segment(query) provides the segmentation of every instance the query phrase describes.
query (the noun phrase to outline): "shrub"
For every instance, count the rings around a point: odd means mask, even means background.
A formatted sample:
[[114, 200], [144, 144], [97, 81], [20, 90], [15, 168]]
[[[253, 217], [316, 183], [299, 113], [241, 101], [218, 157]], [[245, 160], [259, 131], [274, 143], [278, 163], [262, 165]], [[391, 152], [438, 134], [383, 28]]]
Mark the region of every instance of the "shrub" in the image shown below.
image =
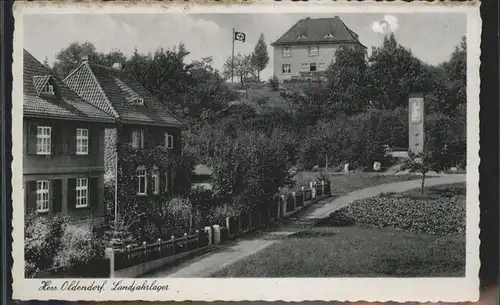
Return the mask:
[[355, 201], [349, 206], [341, 209], [332, 215], [332, 219], [352, 219], [358, 224], [363, 226], [387, 228], [393, 228], [399, 230], [414, 232], [421, 232], [433, 234], [465, 234], [465, 196], [459, 195], [451, 197], [442, 197], [435, 199], [416, 199], [405, 197], [396, 198], [394, 197], [382, 196]]
[[55, 258], [55, 265], [68, 267], [69, 266], [82, 265], [104, 257], [104, 253], [105, 245], [101, 239], [98, 239], [91, 225], [85, 224], [86, 225], [69, 226], [68, 225], [61, 239], [62, 248], [61, 249]]
[[44, 217], [34, 214], [30, 214], [25, 220], [25, 262], [26, 260], [25, 271], [27, 277], [34, 277], [39, 272], [46, 269], [52, 268], [54, 264], [54, 259], [58, 253], [63, 247], [62, 238], [67, 226], [67, 218], [62, 216]]
[[279, 89], [279, 81], [277, 77], [275, 76], [273, 76], [273, 77], [269, 79], [269, 84], [270, 88], [274, 91], [278, 91]]

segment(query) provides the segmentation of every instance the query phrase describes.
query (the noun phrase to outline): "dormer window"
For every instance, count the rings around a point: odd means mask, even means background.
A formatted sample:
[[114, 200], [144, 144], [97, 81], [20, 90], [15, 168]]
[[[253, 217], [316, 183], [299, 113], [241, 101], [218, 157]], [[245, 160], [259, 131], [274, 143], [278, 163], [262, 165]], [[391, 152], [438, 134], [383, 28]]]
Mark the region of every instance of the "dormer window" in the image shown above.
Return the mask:
[[328, 39], [333, 38], [334, 38], [333, 34], [329, 33], [325, 35], [324, 38]]
[[133, 102], [135, 105], [139, 105], [140, 106], [144, 105], [144, 101], [143, 98], [137, 98], [133, 100]]
[[297, 39], [307, 39], [306, 35], [302, 34], [298, 36]]
[[54, 94], [54, 89], [53, 85], [47, 84], [44, 88], [42, 92], [45, 94]]

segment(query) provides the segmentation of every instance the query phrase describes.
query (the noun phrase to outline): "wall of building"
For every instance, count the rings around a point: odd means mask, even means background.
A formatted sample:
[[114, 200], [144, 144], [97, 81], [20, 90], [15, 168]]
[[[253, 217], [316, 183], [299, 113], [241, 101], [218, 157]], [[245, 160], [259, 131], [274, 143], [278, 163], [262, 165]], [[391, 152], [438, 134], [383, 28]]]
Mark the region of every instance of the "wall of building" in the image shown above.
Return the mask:
[[[104, 126], [96, 123], [79, 122], [25, 118], [23, 124], [23, 193], [25, 197], [25, 211], [28, 213], [36, 210], [36, 189], [28, 188], [28, 183], [34, 184], [36, 180], [49, 180], [49, 211], [39, 214], [49, 216], [60, 212], [69, 216], [74, 220], [83, 220], [91, 218], [98, 218], [104, 216], [104, 139]], [[89, 183], [89, 203], [87, 207], [77, 208], [68, 203], [73, 199], [68, 197], [69, 181], [77, 178], [87, 178]], [[51, 126], [51, 155], [37, 155], [33, 147], [36, 143], [36, 134], [32, 130], [36, 130], [36, 126]], [[89, 129], [89, 155], [77, 155], [72, 146], [77, 141], [71, 139], [73, 134], [76, 134], [76, 128], [84, 128]], [[90, 197], [91, 188], [92, 186], [92, 196]], [[59, 187], [54, 188], [55, 184]], [[57, 195], [54, 190], [58, 191]]]
[[[23, 126], [23, 174], [55, 174], [72, 173], [91, 170], [96, 171], [103, 171], [104, 163], [104, 126], [95, 123], [66, 121], [60, 120], [51, 120], [33, 119], [25, 118]], [[52, 131], [51, 140], [52, 144], [51, 155], [37, 155], [30, 144], [36, 146], [36, 126], [50, 126]], [[76, 141], [75, 136], [77, 128], [84, 128], [89, 129], [89, 153], [86, 155], [76, 155]], [[34, 129], [35, 133], [29, 134], [30, 129]]]
[[[283, 57], [282, 54], [283, 46], [275, 46], [273, 53], [273, 68], [274, 74], [280, 81], [289, 80], [293, 77], [299, 77], [301, 72], [309, 72], [309, 66], [306, 70], [302, 68], [302, 63], [316, 63], [317, 67], [317, 71], [324, 71], [331, 63], [334, 59], [336, 50], [338, 49], [339, 45], [333, 44], [324, 44], [316, 45], [313, 44], [309, 45], [288, 45], [291, 49], [291, 57]], [[318, 56], [309, 56], [309, 46], [319, 46], [319, 51]], [[282, 73], [282, 64], [291, 64], [291, 73], [287, 75]], [[324, 63], [324, 67], [320, 67], [320, 63]]]

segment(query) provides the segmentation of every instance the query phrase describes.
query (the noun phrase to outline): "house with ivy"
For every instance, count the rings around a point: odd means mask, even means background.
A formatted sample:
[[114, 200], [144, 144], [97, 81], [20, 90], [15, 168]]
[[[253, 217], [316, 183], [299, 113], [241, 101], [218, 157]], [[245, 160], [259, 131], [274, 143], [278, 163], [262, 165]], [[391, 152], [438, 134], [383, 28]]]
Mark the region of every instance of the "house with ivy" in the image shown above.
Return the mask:
[[84, 57], [81, 64], [65, 78], [64, 82], [82, 98], [89, 103], [115, 118], [116, 122], [115, 128], [107, 130], [106, 143], [106, 163], [107, 173], [118, 187], [116, 197], [114, 201], [118, 201], [118, 209], [120, 214], [127, 213], [128, 208], [150, 206], [158, 207], [158, 203], [166, 202], [175, 192], [176, 180], [181, 178], [183, 169], [178, 166], [182, 151], [181, 138], [181, 131], [184, 124], [171, 113], [164, 105], [123, 69], [120, 64], [115, 64], [111, 67], [102, 66], [91, 61]]
[[28, 51], [24, 50], [23, 57], [23, 181], [25, 212], [30, 215], [34, 213], [40, 217], [48, 217], [58, 214], [68, 215], [74, 222], [90, 220], [100, 222], [103, 218], [105, 209], [103, 204], [104, 188], [104, 129], [113, 126], [115, 119], [104, 111], [82, 99], [45, 66], [31, 55]]

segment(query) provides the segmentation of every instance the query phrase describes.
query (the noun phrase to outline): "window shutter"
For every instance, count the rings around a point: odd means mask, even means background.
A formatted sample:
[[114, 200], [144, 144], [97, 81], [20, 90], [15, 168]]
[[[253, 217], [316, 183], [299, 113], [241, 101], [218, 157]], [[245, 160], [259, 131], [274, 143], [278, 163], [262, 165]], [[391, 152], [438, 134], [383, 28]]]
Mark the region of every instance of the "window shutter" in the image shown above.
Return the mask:
[[62, 180], [60, 179], [56, 179], [51, 181], [52, 193], [52, 208], [54, 213], [56, 214], [62, 212]]
[[31, 213], [36, 211], [36, 185], [37, 187], [36, 181], [26, 181], [25, 188], [25, 212], [27, 213]]
[[166, 171], [160, 170], [158, 174], [159, 182], [159, 192], [160, 194], [164, 194], [166, 190], [165, 189], [166, 176]]
[[57, 141], [57, 145], [59, 154], [67, 154], [68, 152], [68, 138], [70, 135], [72, 133], [65, 128], [60, 128], [59, 135], [59, 140]]
[[76, 203], [76, 178], [70, 178], [69, 180], [68, 178], [68, 183], [67, 200], [68, 210], [70, 210], [75, 209]]
[[99, 131], [95, 129], [88, 129], [89, 137], [89, 154], [96, 155], [98, 155], [99, 149]]
[[150, 170], [146, 170], [146, 194], [148, 195], [153, 194], [153, 186], [152, 175], [152, 171]]
[[76, 154], [76, 128], [71, 128], [69, 132], [68, 141], [68, 153], [71, 154]]
[[133, 175], [133, 179], [135, 187], [135, 193], [138, 194], [139, 192], [139, 180], [138, 173], [136, 170], [134, 177]]
[[97, 211], [102, 203], [103, 202], [99, 202], [99, 181], [98, 177], [90, 177], [89, 180], [89, 204], [92, 211]]
[[37, 125], [33, 124], [29, 124], [28, 126], [28, 130], [27, 147], [28, 154], [36, 154], [37, 152]]
[[50, 137], [51, 145], [51, 155], [57, 155], [61, 154], [61, 138], [62, 140], [61, 133], [61, 128], [60, 128], [57, 126], [51, 126], [51, 139]]

